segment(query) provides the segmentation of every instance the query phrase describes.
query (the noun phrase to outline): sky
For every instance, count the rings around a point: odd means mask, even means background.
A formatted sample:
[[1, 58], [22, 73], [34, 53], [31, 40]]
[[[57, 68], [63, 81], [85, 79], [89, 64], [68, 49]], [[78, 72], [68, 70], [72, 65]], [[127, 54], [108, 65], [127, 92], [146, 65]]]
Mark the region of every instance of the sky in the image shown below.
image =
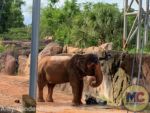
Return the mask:
[[[23, 7], [22, 5], [22, 10], [24, 17], [24, 24], [29, 25], [27, 24], [31, 24], [32, 20], [32, 1], [34, 0], [23, 0], [25, 1], [25, 5]], [[125, 0], [77, 0], [78, 3], [82, 3], [91, 2], [96, 3], [98, 2], [111, 3], [109, 4], [113, 3], [117, 3], [118, 6], [120, 10], [123, 8], [123, 1]], [[45, 7], [47, 4], [47, 0], [41, 0], [41, 8]], [[59, 0], [59, 3], [56, 5], [61, 6], [62, 6], [64, 2], [64, 0]], [[134, 4], [133, 7], [136, 7]]]

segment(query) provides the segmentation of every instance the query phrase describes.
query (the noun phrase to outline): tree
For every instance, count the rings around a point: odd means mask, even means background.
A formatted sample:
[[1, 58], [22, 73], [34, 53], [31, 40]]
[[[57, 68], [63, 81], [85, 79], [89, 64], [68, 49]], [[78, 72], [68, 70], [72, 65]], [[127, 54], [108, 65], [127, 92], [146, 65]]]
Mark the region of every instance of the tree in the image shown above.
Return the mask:
[[[72, 25], [73, 27], [72, 21], [75, 15], [80, 12], [80, 10], [76, 2], [76, 0], [71, 0], [73, 1], [67, 0], [66, 0], [63, 7], [59, 7], [59, 8], [49, 5], [49, 6], [42, 10], [41, 25], [41, 37], [43, 37], [47, 35], [50, 35], [54, 37], [55, 41], [56, 41], [66, 44], [70, 43], [71, 39], [70, 37], [71, 33]], [[53, 5], [55, 5], [54, 3]]]
[[25, 3], [21, 0], [16, 0], [15, 2], [12, 0], [6, 0], [8, 1], [4, 0], [0, 0], [0, 7], [1, 5], [0, 10], [0, 33], [7, 32], [9, 28], [16, 27], [22, 27], [24, 26], [23, 21], [23, 16], [21, 10], [21, 5], [22, 5]]
[[84, 3], [83, 9], [81, 13], [75, 16], [75, 18], [73, 18], [73, 24], [74, 22], [73, 26], [74, 25], [71, 34], [72, 32], [72, 44], [74, 44], [74, 46], [86, 47], [89, 46], [97, 45], [98, 40], [96, 36], [96, 32], [94, 30], [93, 23], [94, 25], [95, 18], [92, 12], [92, 8], [93, 4], [91, 3], [86, 3], [85, 5]]
[[42, 36], [45, 35], [50, 35], [54, 37], [55, 41], [57, 41], [61, 42], [65, 44], [70, 44], [74, 46], [82, 47], [86, 47], [95, 45], [96, 46], [100, 42], [102, 43], [110, 41], [115, 43], [115, 42], [119, 43], [119, 47], [121, 47], [121, 43], [123, 23], [122, 13], [119, 10], [116, 4], [97, 3], [95, 4], [90, 3], [80, 4], [82, 5], [78, 4], [76, 0], [66, 0], [64, 4], [64, 6], [60, 7], [49, 6], [42, 11], [41, 27], [42, 31]]
[[122, 34], [123, 22], [122, 14], [121, 13], [117, 7], [116, 4], [108, 4], [100, 3], [94, 4], [90, 3], [86, 3], [83, 7], [82, 14], [79, 15], [77, 20], [75, 17], [76, 20], [73, 32], [75, 40], [76, 40], [76, 45], [84, 47], [95, 45], [96, 45], [100, 42], [101, 43], [110, 42], [110, 41], [115, 43], [117, 41], [118, 44], [119, 42], [120, 48]]
[[0, 7], [1, 5], [0, 10], [0, 33], [1, 33], [8, 30], [8, 21], [7, 23], [8, 19], [8, 15], [10, 15], [10, 14], [11, 0], [7, 0], [7, 4], [5, 0], [0, 0]]
[[8, 20], [10, 25], [8, 26], [16, 28], [17, 27], [23, 27], [24, 25], [23, 21], [24, 19], [24, 18], [21, 11], [21, 7], [24, 3], [23, 0], [14, 0], [16, 1], [12, 3], [11, 6], [10, 15]]

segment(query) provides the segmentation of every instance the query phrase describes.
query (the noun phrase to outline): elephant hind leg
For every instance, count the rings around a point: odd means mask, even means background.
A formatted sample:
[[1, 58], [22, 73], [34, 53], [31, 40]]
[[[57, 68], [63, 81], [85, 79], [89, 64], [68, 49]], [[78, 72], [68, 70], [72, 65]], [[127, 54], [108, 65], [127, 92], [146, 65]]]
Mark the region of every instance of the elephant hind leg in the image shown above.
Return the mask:
[[55, 84], [47, 84], [48, 88], [48, 93], [46, 101], [49, 102], [53, 102], [53, 98], [52, 97], [53, 91]]
[[44, 87], [46, 84], [47, 83], [42, 83], [42, 84], [38, 82], [38, 102], [45, 102], [44, 98], [43, 97], [43, 91]]
[[38, 85], [38, 100], [36, 101], [41, 102], [45, 102], [44, 98], [43, 97], [43, 90], [46, 84], [48, 83], [46, 79], [46, 75], [45, 72], [43, 72], [42, 70], [38, 72], [38, 81], [37, 79]]

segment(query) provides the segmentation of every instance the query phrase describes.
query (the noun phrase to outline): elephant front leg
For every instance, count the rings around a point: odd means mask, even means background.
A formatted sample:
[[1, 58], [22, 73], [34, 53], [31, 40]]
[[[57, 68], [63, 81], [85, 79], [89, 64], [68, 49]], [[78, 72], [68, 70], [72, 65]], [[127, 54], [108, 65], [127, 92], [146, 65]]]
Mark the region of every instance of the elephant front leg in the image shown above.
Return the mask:
[[83, 86], [83, 80], [79, 81], [75, 82], [77, 83], [71, 83], [73, 96], [73, 100], [72, 103], [73, 101], [73, 106], [77, 106], [82, 104], [81, 100], [82, 96]]
[[48, 88], [48, 93], [46, 101], [49, 102], [53, 102], [52, 93], [53, 95], [53, 89], [55, 85], [56, 84], [47, 84]]
[[80, 104], [82, 104], [82, 100], [81, 102], [83, 90], [84, 83], [83, 85], [83, 80], [81, 80], [80, 83], [79, 92], [79, 96]]

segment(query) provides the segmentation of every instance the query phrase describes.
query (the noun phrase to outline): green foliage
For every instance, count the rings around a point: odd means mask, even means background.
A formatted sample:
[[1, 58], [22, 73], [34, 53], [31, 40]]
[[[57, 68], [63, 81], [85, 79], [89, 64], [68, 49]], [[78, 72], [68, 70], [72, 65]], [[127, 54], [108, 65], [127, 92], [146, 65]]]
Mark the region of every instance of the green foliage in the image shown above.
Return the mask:
[[12, 3], [11, 6], [10, 12], [11, 16], [10, 15], [8, 20], [10, 24], [10, 26], [9, 24], [10, 28], [24, 27], [24, 23], [23, 22], [24, 18], [21, 11], [21, 5], [25, 4], [24, 3], [23, 0], [14, 0], [16, 1]]
[[79, 11], [79, 5], [78, 7], [75, 0], [70, 1], [68, 0], [65, 3], [64, 7], [56, 8], [57, 7], [52, 7], [51, 5], [45, 8], [45, 10], [44, 8], [42, 12], [41, 25], [41, 37], [45, 37], [45, 36], [49, 35], [53, 36], [55, 40], [64, 44], [67, 44], [71, 42], [71, 36], [70, 38], [71, 32], [71, 30], [73, 26], [72, 22], [74, 17], [75, 17], [75, 16]]
[[9, 0], [5, 1], [6, 0], [0, 0], [0, 33], [7, 32], [8, 30], [9, 29], [13, 27], [22, 27], [24, 26], [23, 21], [23, 16], [21, 10], [21, 5], [25, 4], [24, 3], [23, 0], [15, 0], [15, 3], [13, 0]]
[[96, 18], [97, 25], [95, 30], [97, 30], [98, 34], [100, 37], [100, 38], [103, 42], [108, 41], [112, 41], [114, 37], [115, 36], [120, 32], [121, 32], [123, 27], [122, 23], [123, 23], [121, 16], [121, 13], [120, 13], [118, 8], [117, 8], [116, 4], [109, 4], [97, 3], [99, 4], [95, 4], [93, 10], [94, 14]]
[[[99, 3], [95, 3], [95, 4], [88, 2], [83, 4], [79, 4], [78, 5], [77, 0], [65, 0], [64, 5], [61, 7], [57, 7], [56, 3], [59, 3], [59, 0], [48, 0], [48, 6], [42, 9], [41, 14], [40, 33], [40, 37], [51, 36], [52, 36], [55, 41], [60, 43], [62, 44], [66, 44], [78, 47], [83, 47], [81, 48], [92, 46], [96, 46], [103, 43], [108, 42], [113, 42], [114, 48], [114, 49], [118, 50], [121, 50], [122, 46], [123, 23], [123, 12], [120, 12], [117, 5], [115, 4]], [[21, 5], [25, 4], [24, 3], [23, 0], [15, 0], [15, 2], [12, 0], [6, 0], [6, 3], [2, 0], [0, 0], [0, 39], [20, 40], [24, 40], [31, 39], [31, 26], [24, 26], [23, 21], [23, 16], [21, 12]], [[136, 43], [135, 37], [128, 46], [127, 50], [132, 52], [135, 47]], [[128, 18], [128, 22], [129, 24], [128, 29], [130, 29], [134, 20], [135, 17], [130, 17]], [[147, 52], [149, 52], [150, 50], [149, 48], [150, 44], [147, 44], [149, 45], [143, 49]], [[1, 47], [2, 49], [3, 51], [3, 47]], [[129, 9], [132, 10], [134, 9]]]
[[2, 39], [7, 40], [30, 40], [31, 38], [31, 27], [25, 27], [21, 28], [12, 28], [8, 30], [9, 31], [2, 34], [0, 34], [0, 37], [2, 37]]
[[[123, 24], [123, 17], [116, 4], [112, 4], [96, 3], [98, 4], [86, 3], [81, 5], [77, 4], [76, 0], [66, 0], [63, 7], [54, 7], [54, 3], [58, 2], [57, 1], [45, 8], [42, 12], [41, 25], [41, 37], [43, 37], [49, 35], [53, 36], [55, 40], [64, 44], [70, 44], [74, 46], [82, 47], [86, 47], [90, 46], [97, 45], [100, 43], [109, 42], [115, 42], [119, 43], [117, 49], [121, 49], [121, 41]], [[49, 3], [52, 3], [52, 0], [50, 0], [51, 2]]]
[[0, 53], [4, 52], [5, 51], [5, 47], [4, 46], [0, 44]]

